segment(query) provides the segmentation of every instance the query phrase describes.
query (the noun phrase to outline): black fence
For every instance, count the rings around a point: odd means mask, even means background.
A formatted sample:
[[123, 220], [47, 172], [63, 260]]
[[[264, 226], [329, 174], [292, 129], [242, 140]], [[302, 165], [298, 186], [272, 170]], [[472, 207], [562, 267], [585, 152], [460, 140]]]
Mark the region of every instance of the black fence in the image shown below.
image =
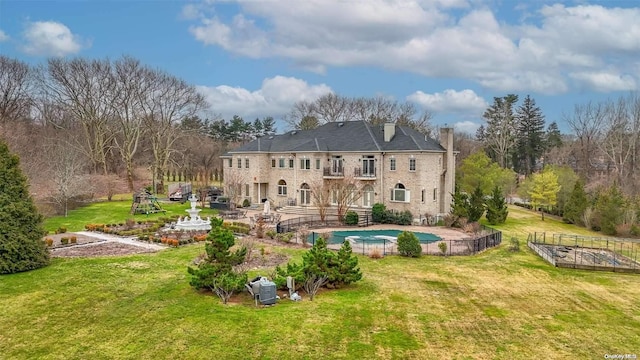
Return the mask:
[[[493, 247], [500, 245], [502, 241], [502, 232], [483, 226], [481, 233], [474, 237], [469, 239], [459, 239], [455, 240], [451, 239], [421, 242], [422, 250], [422, 254], [449, 256], [456, 256], [473, 255]], [[377, 239], [373, 240], [365, 239], [348, 239], [348, 237], [340, 236], [335, 235], [329, 231], [325, 232], [311, 232], [308, 241], [311, 245], [315, 244], [315, 240], [321, 237], [328, 239], [328, 246], [331, 248], [339, 248], [345, 241], [349, 241], [354, 252], [365, 255], [370, 255], [377, 252], [381, 255], [389, 255], [398, 254], [397, 244], [396, 240], [384, 239]]]
[[615, 238], [607, 237], [593, 237], [570, 234], [549, 234], [536, 232], [528, 235], [528, 246], [540, 256], [556, 267], [607, 271], [640, 273], [640, 241], [636, 239]]

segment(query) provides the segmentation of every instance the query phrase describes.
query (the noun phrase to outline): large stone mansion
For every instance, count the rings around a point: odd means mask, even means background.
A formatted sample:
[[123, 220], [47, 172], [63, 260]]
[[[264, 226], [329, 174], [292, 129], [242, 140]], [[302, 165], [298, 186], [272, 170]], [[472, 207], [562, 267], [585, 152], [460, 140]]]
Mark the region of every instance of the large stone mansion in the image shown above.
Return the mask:
[[[368, 208], [381, 201], [387, 208], [400, 211], [408, 210], [415, 214], [441, 214], [450, 212], [451, 196], [454, 190], [455, 164], [453, 145], [453, 129], [441, 128], [440, 143], [410, 128], [390, 123], [378, 126], [362, 121], [328, 123], [312, 130], [295, 130], [279, 135], [261, 137], [229, 152], [222, 156], [225, 182], [225, 194], [236, 193], [241, 203], [245, 198], [255, 204], [264, 202], [267, 198], [275, 206], [297, 205], [313, 207], [312, 185], [324, 181], [336, 181], [348, 177], [357, 180], [361, 196], [352, 204], [351, 208]], [[230, 190], [228, 183], [230, 179], [235, 188]]]

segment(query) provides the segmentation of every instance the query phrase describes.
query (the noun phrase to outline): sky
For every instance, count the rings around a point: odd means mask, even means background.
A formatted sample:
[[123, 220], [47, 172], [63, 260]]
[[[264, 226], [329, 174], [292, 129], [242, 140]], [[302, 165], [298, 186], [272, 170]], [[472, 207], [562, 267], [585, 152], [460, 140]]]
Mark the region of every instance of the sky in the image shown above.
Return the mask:
[[123, 55], [133, 56], [149, 66], [162, 69], [195, 85], [208, 101], [210, 116], [220, 115], [227, 120], [236, 114], [247, 120], [271, 116], [278, 120], [280, 131], [288, 130], [280, 119], [299, 101], [311, 101], [330, 92], [349, 97], [369, 97], [382, 96], [402, 102], [408, 101], [433, 114], [433, 123], [472, 133], [483, 123], [482, 114], [494, 99], [511, 93], [534, 98], [546, 117], [547, 124], [556, 120], [563, 132], [571, 131], [565, 121], [576, 105], [618, 98], [637, 90], [640, 83], [640, 3], [635, 1], [457, 0], [327, 0], [174, 1], [164, 0], [125, 1], [121, 0], [0, 0], [0, 54], [36, 65], [44, 63], [48, 57], [118, 58]]

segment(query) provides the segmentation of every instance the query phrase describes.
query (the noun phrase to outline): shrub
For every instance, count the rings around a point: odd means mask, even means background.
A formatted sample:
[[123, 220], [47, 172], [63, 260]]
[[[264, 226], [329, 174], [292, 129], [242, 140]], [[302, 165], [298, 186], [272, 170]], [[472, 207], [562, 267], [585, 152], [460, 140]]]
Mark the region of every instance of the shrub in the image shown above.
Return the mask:
[[514, 252], [518, 252], [520, 249], [520, 243], [518, 238], [516, 237], [511, 237], [510, 241], [509, 250]]
[[405, 210], [397, 215], [395, 221], [396, 219], [395, 223], [399, 225], [411, 225], [413, 219], [413, 215], [412, 214], [409, 210]]
[[447, 250], [447, 246], [446, 242], [443, 241], [438, 244], [438, 247], [442, 255], [446, 255]]
[[357, 225], [358, 223], [359, 218], [358, 214], [354, 211], [349, 211], [346, 213], [345, 220], [345, 224], [348, 225]]
[[61, 240], [61, 244], [63, 245], [67, 245], [69, 242], [69, 238], [65, 237], [63, 237], [59, 240]]
[[447, 227], [452, 227], [456, 222], [458, 218], [458, 217], [452, 214], [447, 214], [443, 217], [442, 221], [443, 225]]
[[69, 238], [71, 244], [76, 244], [77, 242], [77, 237], [75, 236], [71, 236], [70, 239]]
[[632, 224], [630, 230], [630, 235], [636, 237], [640, 236], [640, 226], [639, 228], [636, 224]]
[[47, 238], [45, 239], [45, 243], [46, 243], [48, 247], [52, 247], [53, 243], [53, 239], [51, 238]]
[[60, 234], [65, 233], [67, 232], [67, 228], [62, 226], [60, 227], [58, 227], [55, 232], [57, 233], [55, 234]]
[[290, 232], [286, 233], [281, 233], [276, 235], [276, 239], [279, 241], [287, 243], [291, 242], [292, 239], [295, 234], [296, 233]]
[[372, 218], [373, 222], [378, 223], [383, 223], [385, 218], [386, 206], [381, 203], [377, 203], [373, 205], [371, 215], [372, 213]]
[[303, 245], [306, 245], [308, 242], [308, 240], [310, 233], [307, 226], [305, 225], [298, 229], [298, 237]]
[[463, 230], [468, 233], [471, 233], [476, 234], [480, 232], [481, 228], [480, 224], [476, 222], [471, 222], [473, 223], [466, 223], [468, 224], [464, 225]]
[[271, 229], [267, 231], [266, 230], [266, 234], [270, 239], [274, 239], [275, 238], [277, 234], [275, 230]]
[[422, 249], [419, 241], [416, 235], [411, 232], [405, 231], [398, 235], [397, 242], [398, 251], [402, 256], [413, 257], [420, 257]]
[[369, 253], [369, 257], [372, 259], [381, 259], [383, 256], [382, 252], [378, 247], [374, 247]]
[[250, 203], [249, 199], [244, 199], [242, 205], [242, 207], [247, 208], [245, 207], [250, 207], [251, 203]]

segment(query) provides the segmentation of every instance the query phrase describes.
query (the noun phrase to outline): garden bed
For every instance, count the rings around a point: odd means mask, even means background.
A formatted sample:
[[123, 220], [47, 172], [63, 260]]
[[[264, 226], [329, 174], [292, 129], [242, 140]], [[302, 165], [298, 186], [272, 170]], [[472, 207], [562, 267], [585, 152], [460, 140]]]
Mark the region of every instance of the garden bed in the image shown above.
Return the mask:
[[101, 240], [103, 242], [81, 246], [70, 246], [52, 249], [51, 254], [52, 257], [87, 257], [110, 256], [117, 256], [155, 252], [155, 250], [133, 245], [109, 241]]

